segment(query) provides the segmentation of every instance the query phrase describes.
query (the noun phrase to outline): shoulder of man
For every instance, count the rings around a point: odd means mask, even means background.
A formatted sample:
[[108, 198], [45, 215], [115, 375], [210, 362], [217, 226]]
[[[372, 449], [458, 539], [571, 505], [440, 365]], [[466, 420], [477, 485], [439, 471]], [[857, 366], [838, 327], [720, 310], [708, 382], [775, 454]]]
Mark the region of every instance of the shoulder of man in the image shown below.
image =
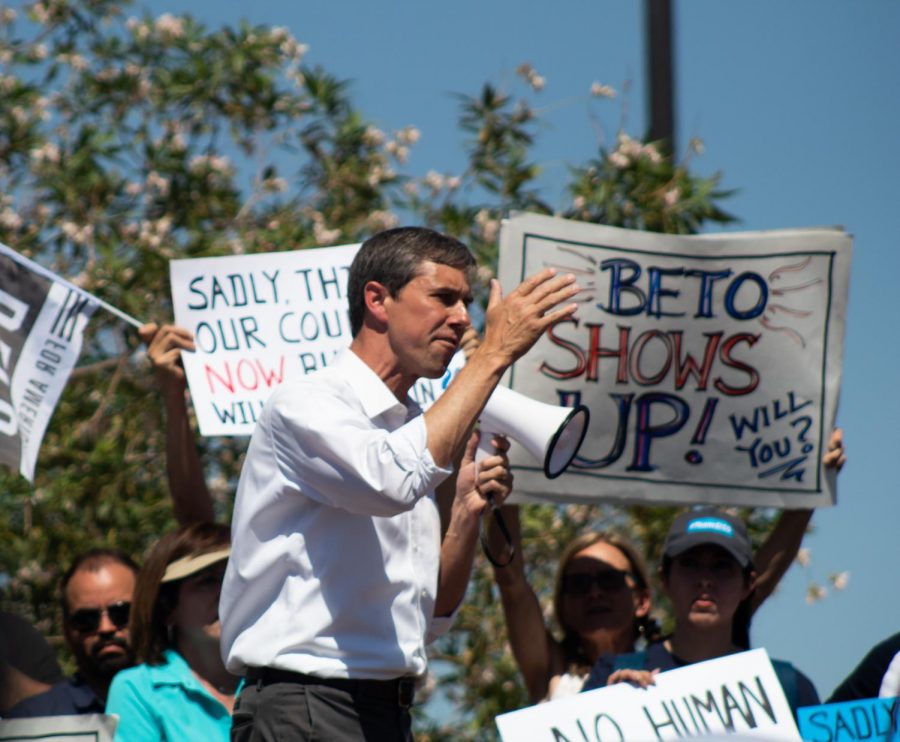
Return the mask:
[[104, 703], [87, 684], [82, 681], [77, 675], [63, 680], [44, 692], [23, 700], [11, 709], [3, 718], [20, 718], [85, 714], [90, 713], [103, 713]]

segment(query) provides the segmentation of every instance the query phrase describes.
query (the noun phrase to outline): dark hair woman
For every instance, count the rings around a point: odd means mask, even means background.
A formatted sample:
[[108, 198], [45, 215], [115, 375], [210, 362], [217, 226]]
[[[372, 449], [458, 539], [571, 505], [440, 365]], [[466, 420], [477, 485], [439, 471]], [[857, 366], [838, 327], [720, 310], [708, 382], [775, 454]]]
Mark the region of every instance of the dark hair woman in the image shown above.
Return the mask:
[[139, 574], [134, 597], [131, 620], [131, 640], [139, 665], [119, 673], [113, 680], [105, 712], [120, 716], [116, 740], [136, 740], [229, 739], [233, 704], [239, 679], [225, 671], [219, 648], [218, 599], [229, 550], [230, 536], [227, 526], [201, 522], [183, 527], [163, 537], [152, 550]]

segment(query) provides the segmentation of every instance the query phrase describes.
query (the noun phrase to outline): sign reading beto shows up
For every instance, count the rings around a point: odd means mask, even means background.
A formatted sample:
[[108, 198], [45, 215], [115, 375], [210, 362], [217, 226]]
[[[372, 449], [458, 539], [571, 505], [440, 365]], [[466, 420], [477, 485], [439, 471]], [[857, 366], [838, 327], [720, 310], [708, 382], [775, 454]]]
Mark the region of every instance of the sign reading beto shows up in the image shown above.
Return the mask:
[[608, 500], [810, 507], [834, 504], [834, 478], [820, 464], [834, 422], [839, 386], [852, 239], [838, 228], [694, 236], [658, 235], [526, 214], [505, 221], [501, 237], [499, 278], [508, 292], [527, 276], [547, 267], [575, 275], [582, 288], [577, 315], [552, 327], [506, 377], [512, 389], [545, 402], [564, 405], [585, 404], [591, 412], [591, 428], [577, 458], [564, 476], [548, 482], [530, 460], [513, 455], [518, 498], [570, 502]]

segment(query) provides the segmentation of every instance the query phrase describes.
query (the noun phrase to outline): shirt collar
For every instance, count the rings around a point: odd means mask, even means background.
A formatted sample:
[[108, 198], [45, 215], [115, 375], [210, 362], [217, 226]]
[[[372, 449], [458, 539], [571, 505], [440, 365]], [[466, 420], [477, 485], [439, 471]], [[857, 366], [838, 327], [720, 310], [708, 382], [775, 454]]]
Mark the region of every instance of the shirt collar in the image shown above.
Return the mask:
[[71, 691], [72, 703], [79, 713], [85, 713], [96, 712], [99, 708], [101, 712], [105, 705], [102, 699], [98, 696], [80, 673], [76, 673], [69, 682]]
[[172, 649], [166, 649], [163, 653], [166, 663], [159, 665], [145, 665], [150, 681], [154, 686], [171, 685], [179, 685], [189, 688], [200, 688], [200, 684], [191, 671], [187, 663], [179, 653]]
[[390, 411], [396, 414], [402, 414], [405, 418], [412, 412], [418, 412], [418, 405], [408, 396], [406, 404], [401, 403], [375, 372], [372, 368], [368, 365], [351, 350], [347, 348], [340, 353], [333, 363], [340, 368], [348, 382], [355, 390], [366, 414], [371, 419]]

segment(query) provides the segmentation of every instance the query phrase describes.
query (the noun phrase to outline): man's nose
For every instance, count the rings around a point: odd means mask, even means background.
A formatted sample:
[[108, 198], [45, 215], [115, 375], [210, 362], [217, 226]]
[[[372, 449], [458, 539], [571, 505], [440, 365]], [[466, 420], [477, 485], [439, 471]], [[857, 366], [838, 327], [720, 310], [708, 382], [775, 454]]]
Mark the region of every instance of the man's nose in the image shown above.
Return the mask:
[[111, 634], [116, 632], [117, 628], [115, 624], [110, 620], [108, 613], [104, 610], [101, 615], [100, 623], [97, 630], [98, 634]]
[[464, 302], [460, 301], [453, 307], [453, 311], [451, 316], [451, 320], [455, 325], [462, 326], [463, 329], [468, 328], [471, 324], [468, 308]]

